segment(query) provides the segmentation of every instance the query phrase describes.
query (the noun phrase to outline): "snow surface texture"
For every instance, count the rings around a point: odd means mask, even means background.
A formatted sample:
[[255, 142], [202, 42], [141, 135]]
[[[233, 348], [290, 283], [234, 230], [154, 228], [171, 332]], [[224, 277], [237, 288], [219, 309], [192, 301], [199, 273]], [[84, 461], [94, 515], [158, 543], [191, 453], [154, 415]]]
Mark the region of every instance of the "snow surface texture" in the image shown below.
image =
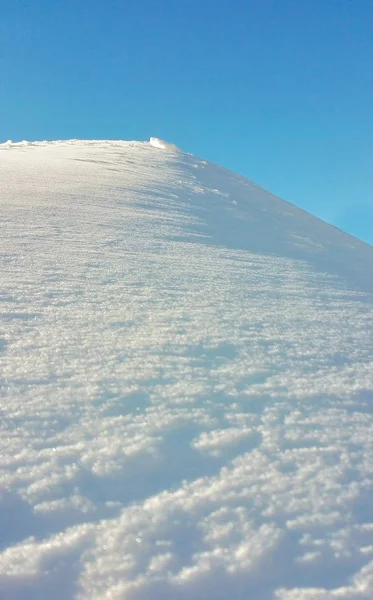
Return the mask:
[[8, 143], [0, 146], [1, 290], [0, 361], [1, 385], [0, 600], [175, 600], [356, 600], [373, 598], [373, 294], [373, 249], [228, 171], [181, 152], [163, 142], [70, 142]]

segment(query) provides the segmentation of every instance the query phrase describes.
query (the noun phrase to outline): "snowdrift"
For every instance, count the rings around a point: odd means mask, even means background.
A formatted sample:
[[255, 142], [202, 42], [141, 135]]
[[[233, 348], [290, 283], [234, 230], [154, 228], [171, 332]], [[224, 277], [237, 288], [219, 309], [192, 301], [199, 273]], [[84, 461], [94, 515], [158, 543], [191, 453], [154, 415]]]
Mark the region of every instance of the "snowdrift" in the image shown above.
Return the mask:
[[373, 249], [238, 176], [154, 138], [150, 142], [88, 141], [9, 143], [0, 146], [1, 182], [0, 358], [1, 424], [0, 527], [0, 596], [2, 600], [120, 600], [224, 600], [247, 598], [258, 600], [370, 600], [373, 596], [373, 413]]

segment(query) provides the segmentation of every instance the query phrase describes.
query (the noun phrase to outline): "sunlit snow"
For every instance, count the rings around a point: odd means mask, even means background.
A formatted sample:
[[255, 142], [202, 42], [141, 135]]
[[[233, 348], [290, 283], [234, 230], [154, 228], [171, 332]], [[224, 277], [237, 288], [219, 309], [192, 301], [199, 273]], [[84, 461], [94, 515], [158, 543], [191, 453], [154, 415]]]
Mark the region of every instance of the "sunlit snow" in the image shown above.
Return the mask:
[[1, 463], [0, 488], [0, 600], [371, 600], [373, 596], [373, 248], [324, 223], [239, 176], [152, 138], [151, 142], [9, 142], [0, 146], [1, 291], [0, 324]]

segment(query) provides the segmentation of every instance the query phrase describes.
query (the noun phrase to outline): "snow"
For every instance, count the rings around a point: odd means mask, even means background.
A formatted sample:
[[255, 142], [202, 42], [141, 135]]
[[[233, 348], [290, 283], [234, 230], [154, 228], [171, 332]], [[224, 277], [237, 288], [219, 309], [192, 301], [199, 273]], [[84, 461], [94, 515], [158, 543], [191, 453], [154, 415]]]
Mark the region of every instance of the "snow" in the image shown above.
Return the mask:
[[159, 148], [164, 150], [179, 151], [179, 150], [176, 145], [172, 144], [160, 139], [155, 137], [151, 137], [149, 141], [149, 144], [154, 147]]
[[74, 141], [10, 143], [0, 145], [1, 182], [0, 359], [1, 436], [0, 507], [0, 599], [5, 600], [174, 600], [250, 598], [257, 600], [370, 600], [373, 596], [373, 332], [373, 248], [324, 223], [235, 174], [160, 142]]

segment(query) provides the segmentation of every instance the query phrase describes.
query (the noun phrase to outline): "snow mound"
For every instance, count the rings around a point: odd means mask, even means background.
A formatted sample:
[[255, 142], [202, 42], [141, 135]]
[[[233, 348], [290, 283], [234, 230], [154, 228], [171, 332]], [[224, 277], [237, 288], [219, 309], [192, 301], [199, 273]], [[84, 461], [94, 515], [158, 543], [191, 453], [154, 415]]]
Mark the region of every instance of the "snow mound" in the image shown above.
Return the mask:
[[176, 151], [180, 151], [180, 149], [175, 145], [167, 142], [156, 137], [150, 137], [149, 143], [151, 146], [165, 150]]
[[270, 194], [242, 177], [153, 138], [148, 141], [75, 140], [1, 144], [0, 256], [0, 600], [223, 600], [250, 598], [257, 600], [373, 600], [373, 248]]

